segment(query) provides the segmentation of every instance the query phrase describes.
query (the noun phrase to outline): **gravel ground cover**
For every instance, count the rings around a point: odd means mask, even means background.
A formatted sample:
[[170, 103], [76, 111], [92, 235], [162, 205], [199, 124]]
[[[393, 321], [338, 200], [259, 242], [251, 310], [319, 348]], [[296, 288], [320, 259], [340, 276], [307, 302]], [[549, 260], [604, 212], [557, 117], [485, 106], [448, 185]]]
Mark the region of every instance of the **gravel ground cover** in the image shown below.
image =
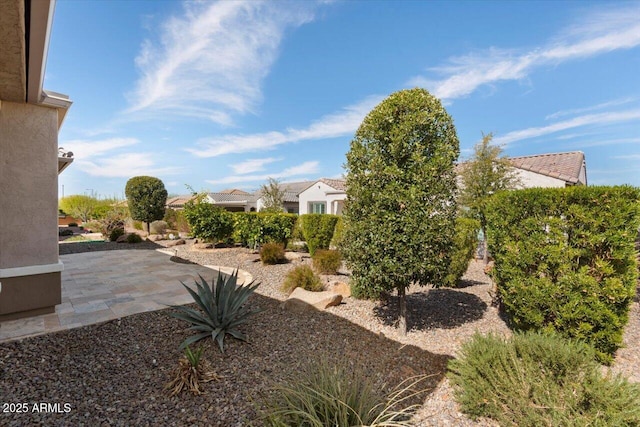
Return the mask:
[[[230, 338], [224, 340], [228, 347], [223, 355], [210, 340], [200, 342], [206, 347], [205, 356], [223, 379], [203, 385], [207, 393], [198, 397], [187, 393], [171, 398], [162, 390], [181, 354], [177, 347], [188, 334], [185, 323], [170, 317], [167, 310], [140, 314], [100, 324], [0, 345], [0, 402], [29, 403], [29, 413], [0, 413], [0, 425], [15, 426], [31, 425], [124, 426], [132, 425], [165, 426], [201, 425], [242, 426], [256, 419], [259, 403], [274, 383], [297, 371], [302, 364], [323, 357], [365, 367], [375, 380], [392, 387], [404, 379], [417, 374], [431, 375], [422, 385], [425, 391], [419, 398], [422, 405], [415, 418], [416, 426], [495, 426], [490, 420], [472, 421], [459, 412], [445, 374], [447, 361], [457, 353], [461, 344], [476, 332], [511, 334], [491, 303], [490, 283], [479, 262], [471, 262], [463, 287], [455, 289], [412, 288], [408, 295], [409, 333], [404, 337], [395, 328], [397, 308], [395, 296], [383, 303], [346, 299], [345, 303], [324, 312], [294, 314], [280, 309], [280, 303], [287, 297], [279, 288], [288, 270], [310, 260], [304, 257], [282, 265], [262, 266], [256, 253], [241, 248], [193, 250], [189, 241], [185, 246], [172, 247], [174, 261], [235, 267], [248, 271], [261, 285], [249, 301], [263, 310], [244, 326], [251, 343], [243, 343]], [[640, 369], [640, 310], [636, 299], [625, 335], [626, 348], [619, 351], [613, 369], [631, 376], [637, 382]], [[61, 254], [92, 250], [147, 249], [162, 247], [164, 242], [131, 245], [105, 242], [60, 245]], [[31, 405], [38, 402], [59, 403], [62, 413], [33, 413]], [[348, 271], [342, 271], [336, 276], [324, 276], [323, 280], [348, 282]], [[64, 403], [70, 404], [70, 412], [64, 412]]]

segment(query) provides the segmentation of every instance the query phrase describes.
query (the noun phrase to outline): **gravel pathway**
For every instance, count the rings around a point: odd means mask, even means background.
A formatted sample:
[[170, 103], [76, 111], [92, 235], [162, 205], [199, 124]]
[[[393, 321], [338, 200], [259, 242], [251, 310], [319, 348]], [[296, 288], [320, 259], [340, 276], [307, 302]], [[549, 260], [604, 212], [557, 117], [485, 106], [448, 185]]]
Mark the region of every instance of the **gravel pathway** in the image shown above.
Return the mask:
[[[0, 345], [0, 395], [2, 402], [24, 403], [70, 403], [69, 413], [0, 413], [0, 425], [15, 426], [31, 425], [124, 426], [130, 425], [169, 426], [198, 425], [241, 426], [256, 418], [259, 404], [271, 385], [299, 369], [301, 365], [317, 358], [342, 359], [376, 373], [375, 380], [393, 387], [406, 378], [419, 373], [432, 375], [424, 382], [423, 406], [416, 415], [416, 426], [493, 426], [490, 420], [472, 421], [459, 412], [445, 374], [447, 361], [455, 356], [461, 345], [476, 332], [511, 334], [491, 304], [490, 283], [479, 262], [472, 262], [460, 289], [412, 288], [408, 294], [409, 334], [402, 336], [395, 327], [397, 299], [393, 296], [385, 303], [347, 299], [345, 303], [326, 311], [294, 315], [281, 309], [279, 303], [287, 297], [279, 288], [287, 272], [297, 264], [311, 262], [306, 258], [275, 266], [262, 266], [256, 253], [240, 248], [195, 251], [188, 245], [172, 247], [176, 261], [237, 267], [247, 271], [261, 284], [250, 303], [264, 309], [243, 328], [251, 340], [249, 344], [226, 338], [228, 347], [223, 355], [209, 340], [203, 342], [206, 357], [222, 377], [221, 381], [205, 384], [206, 395], [183, 394], [178, 397], [168, 397], [162, 389], [181, 354], [177, 346], [187, 335], [184, 323], [168, 316], [166, 311], [144, 313], [105, 323]], [[636, 299], [625, 335], [626, 348], [619, 352], [613, 369], [631, 376], [637, 381], [640, 370], [640, 310]], [[108, 243], [65, 244], [60, 246], [61, 254], [77, 251], [149, 248], [163, 246], [163, 242], [135, 245]], [[348, 274], [341, 274], [324, 279], [348, 282]]]

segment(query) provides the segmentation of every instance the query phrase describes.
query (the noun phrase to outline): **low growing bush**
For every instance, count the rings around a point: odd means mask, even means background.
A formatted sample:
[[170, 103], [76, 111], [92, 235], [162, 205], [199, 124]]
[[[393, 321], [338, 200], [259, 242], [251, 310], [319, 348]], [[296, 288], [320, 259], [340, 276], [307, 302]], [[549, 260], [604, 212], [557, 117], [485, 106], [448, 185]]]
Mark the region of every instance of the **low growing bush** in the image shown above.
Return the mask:
[[136, 233], [132, 233], [128, 234], [126, 239], [127, 243], [133, 244], [142, 242], [142, 237]]
[[339, 217], [335, 215], [323, 214], [306, 214], [301, 216], [301, 226], [304, 238], [308, 246], [310, 255], [313, 256], [318, 249], [328, 249], [333, 237], [335, 227]]
[[627, 186], [614, 187], [574, 187], [558, 189], [528, 189], [497, 194], [489, 201], [488, 224], [489, 249], [495, 260], [492, 276], [497, 286], [499, 298], [511, 325], [519, 330], [554, 330], [566, 337], [582, 340], [594, 346], [600, 361], [607, 363], [612, 361], [612, 355], [622, 344], [622, 334], [636, 290], [638, 273], [634, 243], [640, 221], [640, 189]]
[[323, 286], [320, 278], [315, 273], [312, 268], [307, 265], [300, 265], [289, 271], [289, 272], [286, 276], [282, 286], [282, 290], [287, 293], [291, 293], [295, 288], [300, 287], [306, 290], [315, 292], [323, 290]]
[[117, 229], [124, 229], [126, 219], [120, 211], [114, 209], [110, 211], [106, 212], [101, 220], [99, 220], [100, 228], [101, 233], [106, 237], [110, 237], [112, 232]]
[[261, 247], [260, 252], [260, 257], [263, 264], [268, 265], [280, 264], [286, 262], [285, 251], [282, 245], [277, 243], [266, 243]]
[[595, 352], [589, 345], [573, 341], [568, 341], [557, 335], [530, 333], [518, 334], [508, 340], [493, 335], [483, 336], [477, 334], [463, 346], [459, 358], [449, 362], [449, 377], [454, 387], [455, 396], [463, 411], [473, 417], [490, 417], [503, 426], [621, 426], [640, 425], [640, 386], [628, 382], [620, 376], [603, 376], [600, 366], [595, 360]]
[[164, 234], [168, 228], [168, 223], [162, 220], [158, 220], [160, 221], [155, 221], [150, 224], [150, 234]]
[[317, 250], [313, 256], [312, 260], [313, 266], [317, 272], [321, 274], [334, 275], [336, 274], [342, 263], [342, 256], [338, 250]]
[[445, 286], [455, 287], [467, 270], [470, 262], [474, 257], [477, 247], [477, 234], [480, 227], [479, 221], [469, 218], [459, 216], [456, 220], [455, 232], [451, 257], [448, 273], [445, 279]]
[[266, 425], [275, 427], [294, 426], [335, 426], [339, 427], [362, 426], [408, 426], [414, 424], [409, 420], [412, 414], [417, 408], [417, 404], [401, 408], [407, 396], [413, 393], [412, 387], [418, 382], [400, 384], [400, 388], [386, 395], [381, 391], [383, 385], [374, 383], [364, 370], [345, 364], [335, 365], [321, 359], [319, 363], [311, 363], [290, 380], [274, 388], [270, 398], [264, 402], [263, 420]]
[[125, 232], [124, 228], [114, 228], [110, 233], [108, 237], [109, 237], [109, 241], [114, 242], [121, 236], [125, 234]]

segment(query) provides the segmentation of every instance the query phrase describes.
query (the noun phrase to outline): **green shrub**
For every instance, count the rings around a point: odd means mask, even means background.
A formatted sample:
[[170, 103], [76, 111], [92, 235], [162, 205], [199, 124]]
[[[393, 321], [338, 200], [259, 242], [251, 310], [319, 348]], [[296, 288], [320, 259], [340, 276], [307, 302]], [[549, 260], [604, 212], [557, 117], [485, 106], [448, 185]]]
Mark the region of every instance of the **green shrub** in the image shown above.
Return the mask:
[[289, 271], [282, 285], [282, 290], [287, 293], [291, 293], [295, 288], [300, 287], [306, 290], [315, 292], [324, 290], [321, 280], [308, 265], [300, 265]]
[[582, 340], [594, 346], [600, 360], [606, 363], [610, 362], [614, 353], [622, 344], [622, 336], [637, 284], [638, 273], [634, 243], [640, 221], [640, 189], [627, 186], [614, 187], [575, 187], [560, 189], [529, 189], [497, 194], [489, 201], [488, 222], [489, 249], [496, 262], [492, 273], [502, 305], [512, 326], [519, 330], [554, 330], [566, 337]]
[[330, 248], [339, 249], [341, 248], [343, 240], [343, 235], [344, 223], [342, 217], [338, 216], [336, 224], [334, 229], [334, 233], [330, 243]]
[[312, 257], [317, 249], [328, 249], [331, 241], [333, 237], [334, 231], [338, 218], [336, 215], [322, 214], [306, 214], [301, 216], [301, 223], [303, 235], [309, 249], [310, 254]]
[[254, 248], [265, 243], [281, 243], [284, 247], [292, 236], [297, 215], [281, 213], [272, 213], [238, 212], [234, 214], [234, 231], [233, 236], [234, 240], [241, 243], [245, 246]]
[[480, 227], [479, 221], [469, 218], [459, 216], [456, 220], [455, 232], [451, 257], [448, 273], [445, 279], [445, 286], [456, 286], [467, 270], [470, 262], [473, 258], [477, 249], [477, 234]]
[[205, 201], [200, 196], [193, 200], [185, 203], [184, 214], [190, 226], [191, 232], [194, 237], [214, 242], [224, 241], [231, 237], [233, 230], [233, 214], [219, 207]]
[[144, 227], [142, 222], [137, 220], [132, 220], [133, 222], [132, 224], [134, 229], [142, 231]]
[[314, 255], [312, 260], [314, 269], [321, 274], [335, 275], [341, 266], [342, 262], [342, 257], [339, 251], [335, 250], [321, 250], [316, 251]]
[[237, 286], [237, 270], [225, 279], [219, 271], [217, 279], [210, 285], [200, 276], [200, 282], [195, 281], [196, 291], [182, 283], [197, 304], [199, 310], [186, 306], [171, 306], [179, 312], [170, 314], [179, 319], [184, 320], [192, 324], [190, 329], [200, 332], [184, 340], [180, 347], [182, 349], [191, 344], [209, 336], [218, 343], [220, 350], [224, 352], [224, 340], [226, 333], [245, 342], [247, 338], [237, 327], [246, 322], [248, 317], [260, 311], [256, 309], [249, 309], [246, 304], [248, 297], [254, 292], [258, 285], [253, 282], [242, 286]]
[[277, 243], [266, 243], [261, 247], [260, 252], [260, 257], [263, 264], [267, 265], [271, 265], [278, 264], [286, 262], [285, 252], [283, 246]]
[[336, 365], [321, 360], [320, 362], [310, 363], [290, 380], [274, 388], [270, 398], [264, 402], [263, 420], [267, 426], [279, 427], [290, 426], [335, 426], [339, 427], [362, 426], [398, 426], [413, 425], [410, 419], [412, 413], [417, 409], [417, 405], [402, 408], [398, 408], [412, 392], [412, 387], [415, 383], [407, 385], [403, 383], [399, 387], [404, 387], [385, 396], [381, 390], [383, 385], [374, 383], [368, 373], [345, 363]]
[[175, 227], [179, 232], [186, 233], [191, 233], [191, 229], [187, 220], [184, 213], [184, 210], [179, 210], [181, 211], [176, 211], [176, 222]]
[[101, 234], [106, 237], [110, 237], [112, 232], [116, 229], [125, 229], [125, 218], [120, 211], [116, 210], [112, 210], [105, 213], [103, 218], [99, 221]]
[[136, 233], [131, 233], [129, 234], [128, 234], [126, 239], [127, 243], [129, 243], [133, 244], [142, 242], [142, 237]]
[[595, 352], [590, 346], [574, 341], [568, 341], [557, 335], [530, 333], [517, 334], [508, 341], [494, 335], [484, 336], [477, 334], [463, 346], [459, 358], [449, 363], [449, 377], [453, 385], [456, 398], [464, 412], [474, 417], [484, 416], [494, 419], [501, 425], [526, 426], [624, 426], [640, 424], [640, 387], [636, 384], [630, 384], [619, 376], [603, 376], [600, 366], [595, 360]]
[[68, 225], [68, 227], [76, 227], [79, 225], [75, 222], [70, 222]]
[[59, 228], [59, 236], [71, 236], [74, 234], [73, 230], [66, 228]]
[[112, 230], [109, 235], [109, 241], [114, 242], [121, 236], [125, 234], [125, 232], [124, 228], [116, 228]]
[[173, 229], [177, 229], [177, 223], [178, 211], [172, 208], [167, 208], [166, 207], [165, 212], [163, 219], [167, 224], [168, 228]]
[[168, 228], [168, 226], [167, 222], [160, 220], [159, 221], [155, 221], [150, 224], [150, 234], [164, 234]]

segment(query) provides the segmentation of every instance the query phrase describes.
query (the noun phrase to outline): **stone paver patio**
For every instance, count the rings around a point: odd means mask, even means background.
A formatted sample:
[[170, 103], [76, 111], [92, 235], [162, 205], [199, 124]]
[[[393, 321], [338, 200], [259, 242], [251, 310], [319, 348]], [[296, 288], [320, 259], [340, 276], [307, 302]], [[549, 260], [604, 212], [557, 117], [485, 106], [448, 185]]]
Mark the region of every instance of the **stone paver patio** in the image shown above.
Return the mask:
[[[123, 317], [128, 315], [167, 308], [168, 305], [179, 305], [193, 302], [192, 298], [179, 282], [192, 286], [199, 273], [208, 281], [217, 276], [218, 269], [225, 273], [230, 273], [232, 268], [181, 263], [171, 261], [171, 251], [161, 250], [116, 250], [63, 255], [59, 257], [64, 264], [62, 276], [62, 303], [56, 307], [56, 313], [3, 322], [0, 325], [0, 342], [93, 324]], [[238, 278], [239, 283], [249, 283], [252, 279], [249, 274], [241, 270]]]

